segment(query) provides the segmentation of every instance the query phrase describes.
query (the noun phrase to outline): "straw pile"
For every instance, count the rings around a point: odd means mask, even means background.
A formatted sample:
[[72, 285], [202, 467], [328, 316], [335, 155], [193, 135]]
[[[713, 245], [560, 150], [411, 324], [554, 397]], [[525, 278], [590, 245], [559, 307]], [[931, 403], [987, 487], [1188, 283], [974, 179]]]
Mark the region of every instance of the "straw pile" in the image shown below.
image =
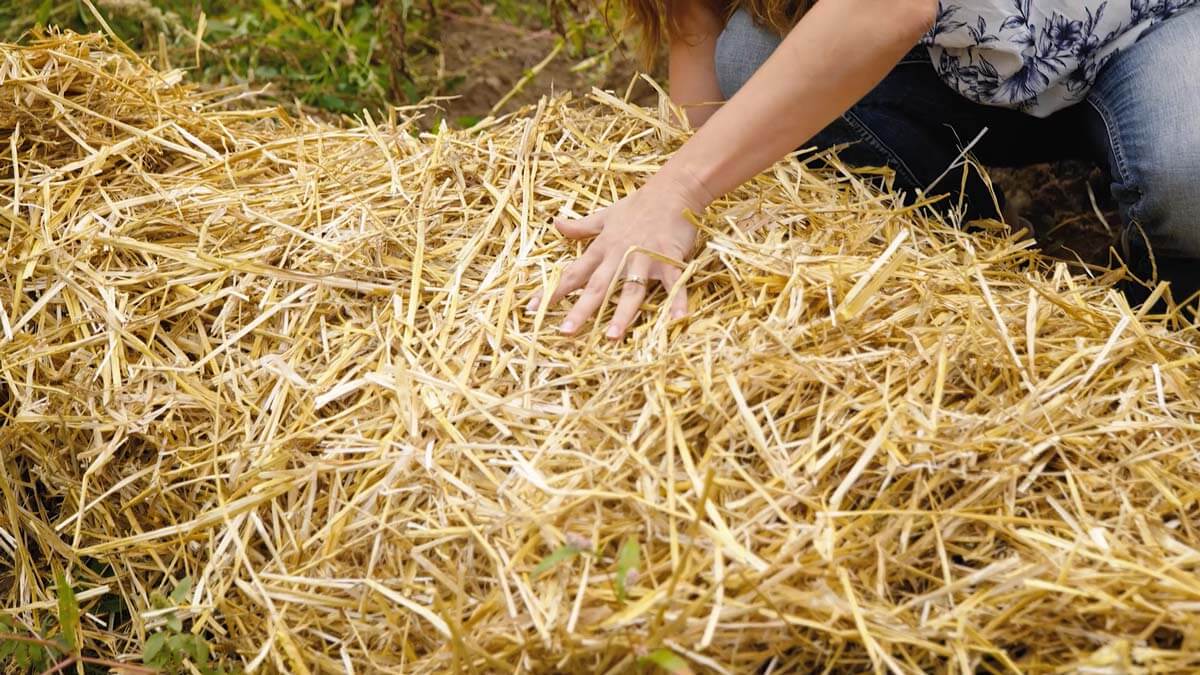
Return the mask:
[[1027, 239], [998, 225], [967, 235], [922, 207], [904, 208], [882, 178], [791, 158], [706, 213], [702, 251], [688, 267], [691, 318], [669, 323], [661, 290], [628, 341], [558, 336], [564, 306], [525, 315], [523, 302], [582, 249], [548, 227], [556, 213], [584, 214], [633, 190], [685, 137], [665, 115], [598, 92], [587, 103], [561, 98], [468, 131], [421, 133], [408, 117], [343, 128], [228, 104], [231, 92], [201, 93], [92, 37], [67, 35], [0, 49], [0, 374], [5, 393], [0, 432], [0, 589], [7, 612], [24, 618], [52, 597], [51, 560], [70, 567], [77, 587], [122, 597], [133, 613], [125, 626], [84, 621], [92, 648], [134, 658], [154, 617], [147, 596], [190, 574], [187, 624], [248, 666], [281, 672], [462, 671], [621, 672], [663, 647], [698, 671], [1054, 672], [1186, 671], [1200, 668], [1199, 401], [1200, 350], [1193, 331], [1131, 309], [1109, 286], [1040, 259]]

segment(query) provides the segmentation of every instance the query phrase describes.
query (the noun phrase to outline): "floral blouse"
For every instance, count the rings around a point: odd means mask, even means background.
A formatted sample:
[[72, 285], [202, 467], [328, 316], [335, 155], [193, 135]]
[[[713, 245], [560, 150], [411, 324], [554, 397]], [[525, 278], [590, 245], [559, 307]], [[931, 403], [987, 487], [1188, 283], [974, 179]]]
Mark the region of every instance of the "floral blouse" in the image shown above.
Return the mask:
[[1119, 51], [1130, 46], [1148, 29], [1187, 7], [1200, 4], [1200, 0], [941, 0], [935, 24], [925, 38], [935, 67], [946, 83], [971, 100], [986, 104], [1014, 108], [1042, 117], [1084, 100], [1103, 65]]

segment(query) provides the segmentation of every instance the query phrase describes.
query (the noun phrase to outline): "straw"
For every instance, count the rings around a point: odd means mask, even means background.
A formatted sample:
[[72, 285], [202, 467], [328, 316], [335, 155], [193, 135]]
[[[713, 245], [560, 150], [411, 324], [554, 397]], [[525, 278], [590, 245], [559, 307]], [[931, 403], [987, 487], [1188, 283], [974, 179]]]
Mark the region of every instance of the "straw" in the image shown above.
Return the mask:
[[[90, 36], [64, 34], [0, 48], [0, 457], [0, 595], [4, 613], [29, 621], [53, 599], [52, 558], [70, 569], [77, 590], [106, 587], [132, 610], [127, 622], [101, 626], [93, 595], [83, 595], [88, 648], [133, 660], [156, 616], [148, 597], [189, 575], [196, 583], [180, 615], [227, 657], [267, 672], [624, 672], [652, 657], [703, 672], [1183, 672], [1200, 668], [1198, 340], [1181, 315], [1134, 311], [1111, 286], [1119, 272], [1095, 280], [1039, 255], [1030, 239], [995, 222], [971, 233], [938, 215], [939, 204], [905, 206], [883, 170], [850, 171], [832, 155], [791, 157], [713, 205], [701, 218], [702, 246], [688, 268], [689, 318], [670, 322], [666, 291], [652, 293], [629, 339], [567, 338], [553, 330], [569, 305], [522, 310], [587, 244], [563, 240], [549, 224], [558, 213], [586, 214], [635, 190], [686, 138], [666, 104], [650, 111], [607, 93], [557, 98], [471, 129], [420, 132], [415, 110], [341, 126], [251, 107], [234, 91], [201, 91]], [[638, 542], [636, 560], [618, 555], [626, 541]]]

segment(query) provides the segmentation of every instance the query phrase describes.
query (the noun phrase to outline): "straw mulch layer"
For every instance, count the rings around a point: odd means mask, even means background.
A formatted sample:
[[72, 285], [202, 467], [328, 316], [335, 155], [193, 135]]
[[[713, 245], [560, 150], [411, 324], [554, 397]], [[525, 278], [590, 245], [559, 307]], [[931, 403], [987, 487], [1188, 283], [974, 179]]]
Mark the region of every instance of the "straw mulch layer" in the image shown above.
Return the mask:
[[[0, 424], [0, 593], [7, 612], [27, 619], [52, 596], [52, 562], [67, 566], [90, 604], [117, 594], [134, 613], [123, 626], [84, 620], [90, 646], [133, 656], [156, 621], [147, 598], [187, 575], [196, 581], [182, 614], [219, 649], [249, 665], [276, 671], [628, 671], [644, 653], [668, 648], [697, 671], [1043, 672], [1089, 666], [1108, 672], [1200, 669], [1199, 349], [1193, 332], [1138, 313], [1106, 285], [1040, 259], [1023, 236], [998, 226], [970, 235], [874, 186], [882, 179], [787, 160], [705, 214], [703, 247], [688, 269], [691, 318], [670, 323], [659, 290], [630, 339], [612, 345], [595, 330], [576, 340], [555, 333], [565, 306], [525, 315], [524, 301], [582, 249], [548, 227], [556, 213], [584, 214], [633, 190], [685, 137], [665, 115], [599, 92], [586, 102], [558, 99], [469, 131], [417, 133], [413, 120], [371, 121], [347, 129], [229, 104], [230, 92], [201, 93], [92, 37], [66, 36], [0, 49], [0, 383], [6, 391]], [[587, 549], [536, 575], [539, 563], [571, 546]]]

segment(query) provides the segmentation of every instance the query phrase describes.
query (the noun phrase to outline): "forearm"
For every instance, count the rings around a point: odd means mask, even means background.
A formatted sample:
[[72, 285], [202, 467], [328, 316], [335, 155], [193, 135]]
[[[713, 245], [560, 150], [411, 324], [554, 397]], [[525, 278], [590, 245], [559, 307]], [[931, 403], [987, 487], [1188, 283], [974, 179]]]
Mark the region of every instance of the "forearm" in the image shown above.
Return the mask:
[[670, 94], [673, 102], [684, 109], [692, 128], [698, 128], [715, 113], [722, 98], [716, 75], [715, 50], [717, 39], [723, 27], [722, 19], [708, 2], [701, 0], [693, 0], [681, 10], [680, 23], [681, 34], [671, 40], [669, 55], [669, 74]]
[[698, 207], [738, 186], [802, 145], [868, 93], [918, 41], [930, 25], [936, 5], [932, 0], [822, 0], [800, 21], [758, 73], [691, 138], [664, 167], [655, 179], [683, 185], [694, 193], [690, 200]]

